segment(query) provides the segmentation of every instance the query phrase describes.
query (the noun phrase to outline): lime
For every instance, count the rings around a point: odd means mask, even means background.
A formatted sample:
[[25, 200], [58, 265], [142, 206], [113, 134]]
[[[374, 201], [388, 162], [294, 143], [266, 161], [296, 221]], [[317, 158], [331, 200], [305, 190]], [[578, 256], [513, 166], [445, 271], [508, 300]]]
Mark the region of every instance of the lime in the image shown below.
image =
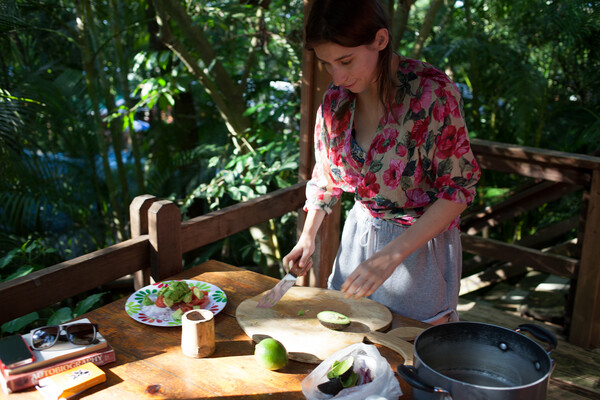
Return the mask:
[[255, 358], [259, 365], [260, 365], [264, 368], [271, 370], [277, 370], [282, 368], [287, 365], [288, 359], [287, 352], [284, 346], [277, 340], [271, 338], [267, 338], [260, 341], [255, 347]]

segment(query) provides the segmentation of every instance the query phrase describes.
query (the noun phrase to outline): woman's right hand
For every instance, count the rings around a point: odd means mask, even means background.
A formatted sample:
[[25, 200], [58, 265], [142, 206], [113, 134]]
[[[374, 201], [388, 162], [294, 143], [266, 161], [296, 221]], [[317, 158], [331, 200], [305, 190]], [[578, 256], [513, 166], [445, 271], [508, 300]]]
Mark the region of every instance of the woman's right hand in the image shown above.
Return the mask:
[[319, 228], [326, 214], [324, 210], [309, 210], [307, 214], [302, 233], [295, 246], [282, 260], [284, 269], [290, 271], [297, 276], [304, 276], [312, 266], [313, 262], [311, 258], [315, 250], [315, 239]]
[[314, 239], [310, 239], [302, 235], [290, 253], [283, 257], [283, 265], [286, 272], [292, 271], [296, 276], [304, 276], [312, 266], [313, 262], [311, 257], [315, 249]]

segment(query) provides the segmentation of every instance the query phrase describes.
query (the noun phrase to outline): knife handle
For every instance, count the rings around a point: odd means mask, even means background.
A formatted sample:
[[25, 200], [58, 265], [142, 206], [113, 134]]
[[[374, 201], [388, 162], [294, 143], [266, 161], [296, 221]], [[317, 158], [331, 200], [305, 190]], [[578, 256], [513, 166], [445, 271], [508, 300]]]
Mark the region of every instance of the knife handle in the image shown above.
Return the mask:
[[293, 263], [288, 272], [290, 274], [296, 278], [298, 278], [298, 277], [303, 270], [302, 268], [301, 270], [298, 263]]

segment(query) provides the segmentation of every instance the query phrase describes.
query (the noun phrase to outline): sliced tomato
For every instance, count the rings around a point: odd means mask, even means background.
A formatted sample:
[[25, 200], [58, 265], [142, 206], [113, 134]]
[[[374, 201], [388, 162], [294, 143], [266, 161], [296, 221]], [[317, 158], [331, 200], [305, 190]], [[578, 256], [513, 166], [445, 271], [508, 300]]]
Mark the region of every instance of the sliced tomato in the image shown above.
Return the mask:
[[[198, 298], [194, 295], [192, 295], [192, 299], [189, 303], [180, 302], [173, 304], [170, 308], [174, 311], [181, 309], [183, 313], [191, 310], [195, 307], [206, 308], [210, 302], [210, 299], [207, 291], [202, 291], [202, 298]], [[156, 305], [162, 304], [163, 307], [166, 307], [163, 302], [161, 296], [158, 297], [161, 298], [160, 304], [157, 298]]]
[[192, 301], [189, 303], [195, 306], [200, 306], [201, 308], [205, 308], [206, 306], [210, 301], [207, 291], [202, 291], [202, 297], [200, 298], [196, 297], [195, 293], [192, 297]]
[[195, 295], [191, 297], [193, 298], [192, 299], [190, 303], [188, 304], [194, 305], [192, 306], [198, 305], [200, 304], [202, 300], [197, 298]]
[[179, 305], [181, 310], [182, 310], [183, 314], [184, 313], [193, 309], [193, 307], [188, 303], [183, 303]]
[[202, 291], [202, 295], [199, 299], [195, 294], [193, 294], [191, 302], [191, 304], [195, 305], [199, 305], [202, 301], [203, 298], [206, 297], [206, 292]]
[[164, 303], [164, 296], [160, 295], [159, 295], [156, 300], [155, 305], [158, 307], [164, 308], [167, 306]]
[[206, 292], [205, 294], [201, 300], [201, 302], [197, 305], [204, 309], [205, 308], [207, 307], [210, 302], [210, 299]]

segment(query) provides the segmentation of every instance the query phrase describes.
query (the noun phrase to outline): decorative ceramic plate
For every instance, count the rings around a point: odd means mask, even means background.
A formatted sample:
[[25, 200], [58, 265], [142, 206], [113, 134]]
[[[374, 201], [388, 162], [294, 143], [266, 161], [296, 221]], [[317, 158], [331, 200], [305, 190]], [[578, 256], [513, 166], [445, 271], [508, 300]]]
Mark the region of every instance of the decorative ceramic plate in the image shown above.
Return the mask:
[[[143, 306], [142, 303], [146, 296], [156, 296], [160, 289], [167, 286], [176, 280], [171, 280], [152, 284], [138, 290], [129, 297], [125, 305], [125, 310], [130, 317], [139, 322], [149, 325], [167, 327], [181, 326], [181, 320], [174, 320], [171, 316], [173, 311], [168, 308], [161, 308], [154, 306]], [[195, 287], [207, 292], [210, 300], [209, 304], [205, 308], [211, 311], [216, 315], [224, 308], [227, 302], [227, 296], [221, 289], [214, 285], [200, 281], [192, 280], [181, 280], [187, 283], [190, 288]]]

